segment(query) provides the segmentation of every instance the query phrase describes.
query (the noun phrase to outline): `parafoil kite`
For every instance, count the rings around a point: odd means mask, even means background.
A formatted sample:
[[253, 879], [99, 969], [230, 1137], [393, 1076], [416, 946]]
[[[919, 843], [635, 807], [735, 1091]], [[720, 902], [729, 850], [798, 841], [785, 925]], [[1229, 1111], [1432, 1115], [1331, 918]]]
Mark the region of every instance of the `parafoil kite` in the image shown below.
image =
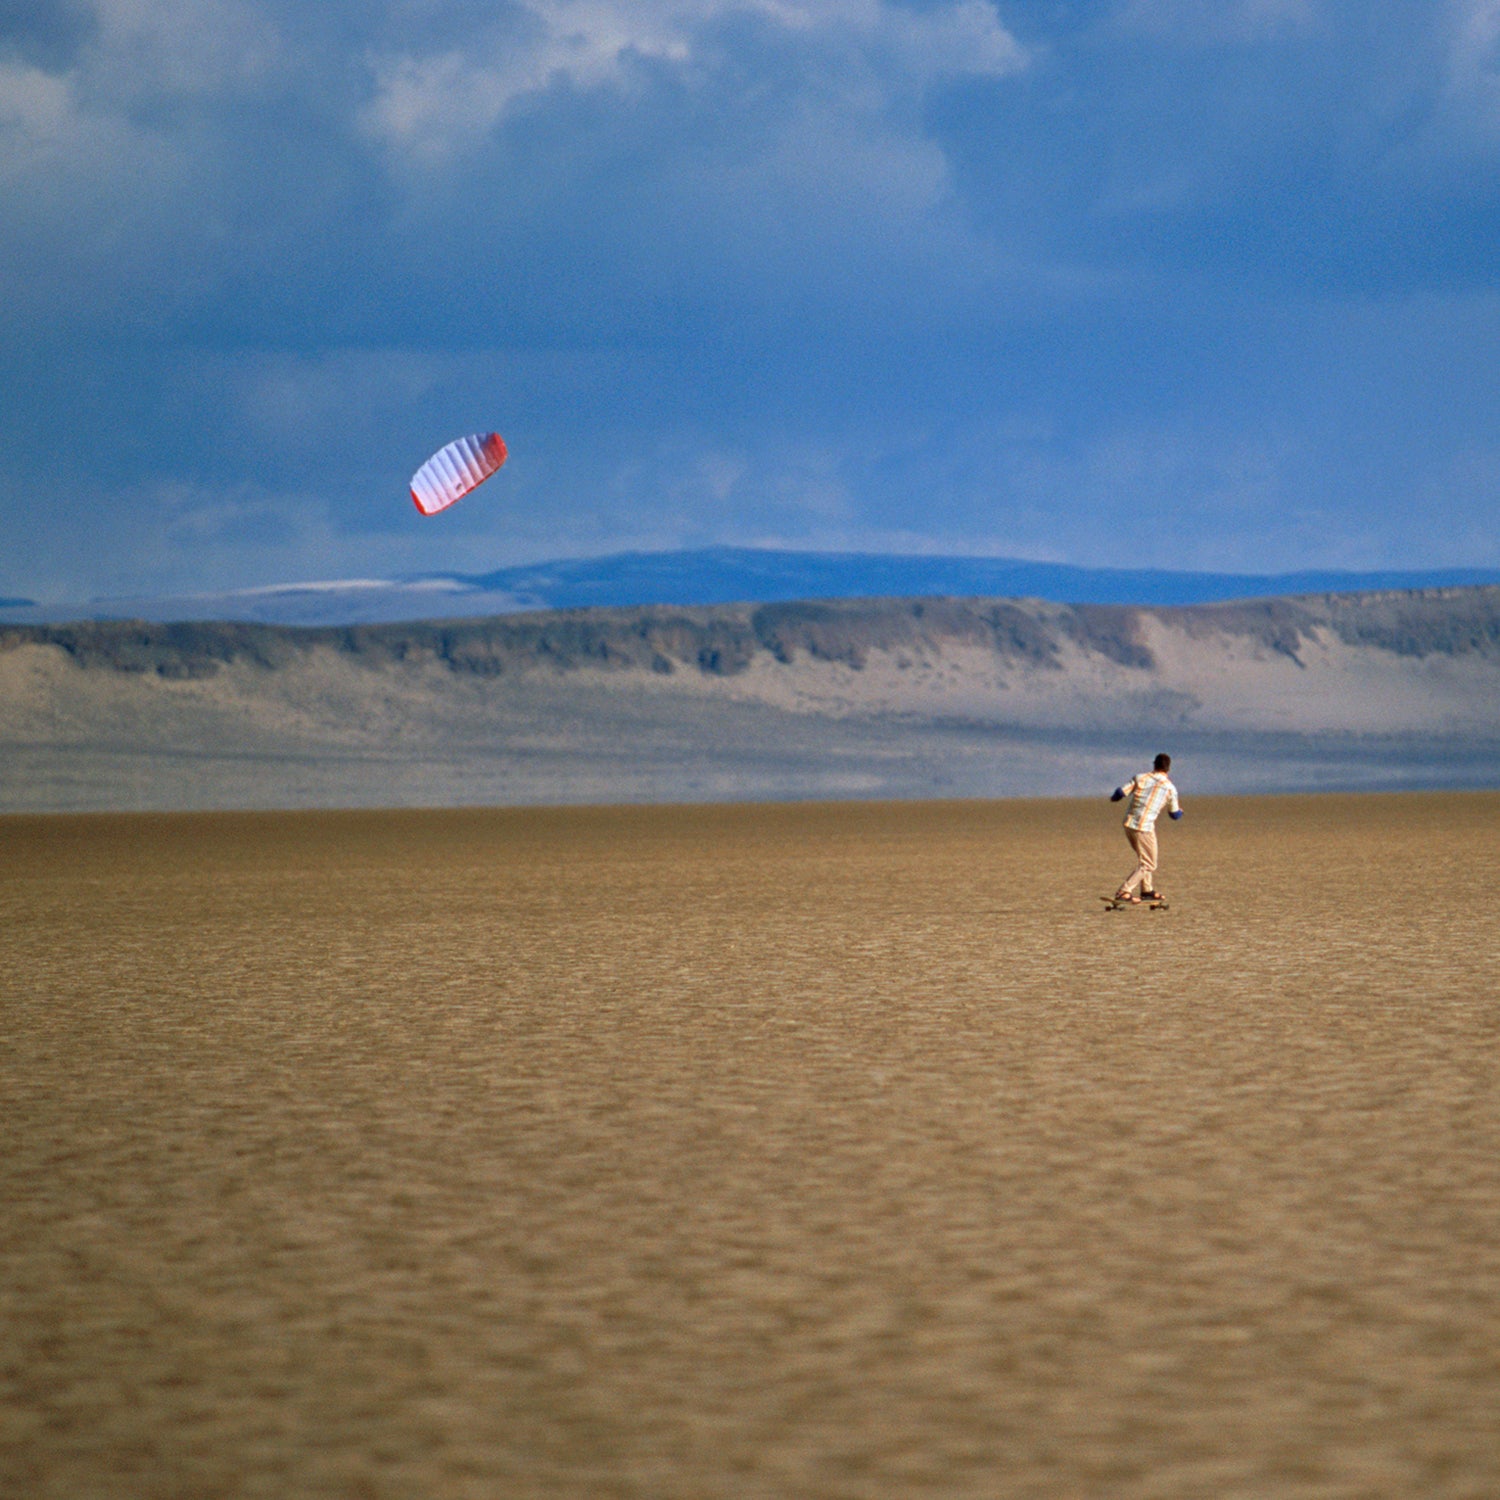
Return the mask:
[[471, 435], [451, 442], [426, 461], [412, 478], [410, 488], [413, 501], [423, 515], [432, 515], [449, 507], [496, 472], [507, 459], [507, 447], [498, 433]]

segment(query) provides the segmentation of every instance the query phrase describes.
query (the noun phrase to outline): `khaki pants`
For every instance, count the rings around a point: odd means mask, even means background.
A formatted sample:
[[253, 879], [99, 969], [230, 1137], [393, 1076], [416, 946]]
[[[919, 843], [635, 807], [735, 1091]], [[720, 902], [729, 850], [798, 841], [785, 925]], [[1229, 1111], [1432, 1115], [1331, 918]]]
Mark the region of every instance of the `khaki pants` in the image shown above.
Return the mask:
[[1157, 836], [1155, 830], [1138, 830], [1126, 828], [1125, 834], [1137, 856], [1138, 865], [1121, 887], [1121, 893], [1134, 895], [1139, 891], [1154, 891], [1158, 854]]

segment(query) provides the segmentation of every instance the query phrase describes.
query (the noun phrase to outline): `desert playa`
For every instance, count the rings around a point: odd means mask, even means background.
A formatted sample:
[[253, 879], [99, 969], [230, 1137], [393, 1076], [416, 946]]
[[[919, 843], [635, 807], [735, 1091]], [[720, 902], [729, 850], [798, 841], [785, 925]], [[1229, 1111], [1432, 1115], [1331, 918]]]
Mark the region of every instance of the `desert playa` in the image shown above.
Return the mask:
[[1129, 1500], [1491, 1496], [1500, 1492], [1500, 912], [1500, 793], [1192, 798], [1162, 839], [1167, 912], [1102, 910], [1129, 861], [1116, 810], [1102, 800], [356, 812], [14, 816], [0, 820], [4, 1392], [0, 1491], [46, 1500], [128, 1497], [831, 1497], [1118, 1497]]

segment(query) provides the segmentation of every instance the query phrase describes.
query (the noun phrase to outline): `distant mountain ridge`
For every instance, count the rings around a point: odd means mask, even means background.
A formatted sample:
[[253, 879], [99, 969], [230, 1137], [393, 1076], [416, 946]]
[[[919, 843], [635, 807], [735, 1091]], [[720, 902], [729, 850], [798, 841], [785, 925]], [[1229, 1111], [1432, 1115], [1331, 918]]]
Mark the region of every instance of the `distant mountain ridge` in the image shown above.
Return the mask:
[[1244, 599], [1500, 584], [1500, 569], [1469, 568], [1371, 571], [1310, 570], [1278, 574], [1236, 574], [1158, 569], [1091, 568], [1002, 558], [713, 547], [693, 550], [624, 553], [521, 565], [475, 574], [443, 573], [391, 579], [347, 579], [178, 596], [108, 598], [50, 605], [0, 600], [0, 622], [42, 624], [74, 620], [131, 618], [157, 622], [224, 620], [300, 626], [335, 626], [430, 619], [478, 618], [529, 611], [662, 606], [684, 607], [866, 598], [1033, 598], [1061, 604], [1180, 606]]
[[464, 580], [476, 587], [537, 599], [543, 607], [557, 609], [602, 605], [768, 603], [841, 598], [1034, 598], [1065, 604], [1184, 605], [1247, 598], [1500, 584], [1500, 569], [1393, 570], [1361, 572], [1316, 569], [1282, 574], [1238, 574], [1158, 569], [1095, 568], [994, 557], [796, 551], [721, 547], [690, 551], [620, 554], [507, 568]]
[[1032, 599], [869, 599], [542, 611], [499, 617], [298, 628], [247, 622], [85, 621], [52, 625], [0, 625], [0, 811], [199, 807], [373, 806], [878, 797], [1097, 795], [1158, 749], [1170, 748], [1193, 792], [1500, 786], [1500, 587], [1459, 587], [1166, 606], [1067, 605]]
[[967, 598], [803, 600], [750, 605], [604, 607], [522, 613], [506, 617], [301, 627], [230, 621], [87, 621], [34, 626], [0, 624], [0, 657], [28, 645], [54, 647], [79, 668], [172, 679], [203, 679], [237, 663], [263, 671], [284, 670], [319, 650], [375, 668], [426, 663], [461, 677], [498, 678], [514, 674], [641, 673], [735, 678], [759, 662], [773, 670], [807, 662], [840, 665], [859, 673], [875, 655], [935, 659], [969, 647], [1006, 666], [1057, 672], [1069, 650], [1148, 674], [1160, 669], [1148, 626], [1167, 623], [1178, 636], [1303, 665], [1304, 646], [1320, 638], [1398, 659], [1477, 658], [1500, 666], [1500, 585], [1301, 596], [1182, 606], [1058, 605], [1033, 600]]

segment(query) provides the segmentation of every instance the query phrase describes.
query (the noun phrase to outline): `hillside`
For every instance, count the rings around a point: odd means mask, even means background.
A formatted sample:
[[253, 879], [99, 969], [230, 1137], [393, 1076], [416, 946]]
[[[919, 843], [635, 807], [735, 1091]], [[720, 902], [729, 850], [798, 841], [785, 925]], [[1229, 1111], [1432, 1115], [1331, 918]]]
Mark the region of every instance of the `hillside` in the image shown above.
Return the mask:
[[1500, 587], [1307, 596], [1183, 607], [1065, 606], [1031, 600], [946, 598], [563, 611], [447, 621], [298, 629], [265, 625], [108, 622], [0, 627], [0, 741], [5, 748], [4, 808], [509, 802], [869, 795], [995, 795], [1089, 792], [1151, 748], [1172, 748], [1201, 790], [1358, 785], [1497, 784], [1500, 772]]

